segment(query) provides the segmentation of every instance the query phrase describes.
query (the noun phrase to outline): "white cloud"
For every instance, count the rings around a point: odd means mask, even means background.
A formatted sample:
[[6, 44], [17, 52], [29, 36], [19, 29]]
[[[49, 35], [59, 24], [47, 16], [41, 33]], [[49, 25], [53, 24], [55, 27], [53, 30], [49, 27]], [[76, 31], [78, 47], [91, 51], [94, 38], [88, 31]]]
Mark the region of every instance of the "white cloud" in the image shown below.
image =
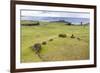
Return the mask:
[[65, 11], [67, 12], [63, 11], [37, 11], [27, 10], [23, 10], [22, 12], [21, 10], [21, 15], [24, 16], [34, 16], [47, 17], [69, 17], [82, 18], [90, 18], [90, 14], [86, 12], [69, 12]]

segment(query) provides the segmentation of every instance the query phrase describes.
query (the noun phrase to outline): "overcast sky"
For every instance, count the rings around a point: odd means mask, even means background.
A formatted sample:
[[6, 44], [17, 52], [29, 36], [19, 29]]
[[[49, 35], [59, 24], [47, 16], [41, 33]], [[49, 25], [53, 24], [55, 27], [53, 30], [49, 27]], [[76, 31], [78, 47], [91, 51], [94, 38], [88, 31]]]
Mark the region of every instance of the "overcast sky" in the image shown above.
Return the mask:
[[63, 11], [44, 11], [40, 10], [42, 11], [38, 10], [40, 11], [27, 10], [22, 10], [21, 12], [21, 16], [33, 16], [46, 17], [67, 17], [80, 18], [90, 18], [90, 14], [86, 12], [69, 12], [65, 11], [67, 12]]

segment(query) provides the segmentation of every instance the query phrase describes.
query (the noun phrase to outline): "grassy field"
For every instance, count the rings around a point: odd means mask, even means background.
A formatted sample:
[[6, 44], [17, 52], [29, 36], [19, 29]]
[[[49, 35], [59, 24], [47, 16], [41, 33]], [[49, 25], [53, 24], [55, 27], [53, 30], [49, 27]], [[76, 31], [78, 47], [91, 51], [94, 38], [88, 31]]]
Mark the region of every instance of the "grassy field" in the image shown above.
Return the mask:
[[[72, 60], [82, 60], [89, 59], [89, 26], [73, 26], [75, 25], [70, 26], [63, 24], [65, 23], [51, 22], [52, 23], [46, 22], [41, 22], [39, 26], [21, 26], [21, 62], [34, 62], [51, 61], [62, 61], [67, 60], [65, 61]], [[42, 45], [42, 51], [41, 49], [40, 54], [41, 58], [36, 54], [34, 50], [32, 50], [31, 46], [32, 46], [36, 43], [43, 43], [41, 42], [46, 41], [47, 43], [46, 45]], [[60, 34], [62, 34], [60, 33], [65, 34], [68, 36], [65, 38], [61, 38], [57, 36]], [[72, 33], [75, 37], [75, 38], [71, 38]], [[51, 39], [52, 37], [53, 41], [49, 41], [47, 40]], [[80, 40], [76, 39], [79, 38], [80, 38]]]

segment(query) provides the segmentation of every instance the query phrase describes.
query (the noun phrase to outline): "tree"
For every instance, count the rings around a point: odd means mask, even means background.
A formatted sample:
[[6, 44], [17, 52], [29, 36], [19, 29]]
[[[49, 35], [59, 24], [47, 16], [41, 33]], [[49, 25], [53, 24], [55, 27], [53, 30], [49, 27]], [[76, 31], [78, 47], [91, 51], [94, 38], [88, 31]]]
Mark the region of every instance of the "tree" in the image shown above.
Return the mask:
[[68, 22], [67, 25], [72, 25], [71, 22]]
[[81, 26], [83, 25], [82, 21], [81, 24], [80, 22]]

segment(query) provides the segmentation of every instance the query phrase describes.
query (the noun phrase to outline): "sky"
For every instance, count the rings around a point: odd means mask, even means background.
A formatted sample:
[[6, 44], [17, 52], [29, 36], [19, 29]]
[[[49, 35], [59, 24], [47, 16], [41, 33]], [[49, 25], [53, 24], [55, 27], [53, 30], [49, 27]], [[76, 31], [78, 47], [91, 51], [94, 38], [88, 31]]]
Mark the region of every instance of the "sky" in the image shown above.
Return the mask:
[[21, 16], [31, 16], [44, 17], [66, 17], [79, 18], [90, 18], [90, 14], [87, 12], [74, 12], [60, 11], [51, 11], [37, 10], [38, 11], [32, 10], [22, 10], [21, 12]]

